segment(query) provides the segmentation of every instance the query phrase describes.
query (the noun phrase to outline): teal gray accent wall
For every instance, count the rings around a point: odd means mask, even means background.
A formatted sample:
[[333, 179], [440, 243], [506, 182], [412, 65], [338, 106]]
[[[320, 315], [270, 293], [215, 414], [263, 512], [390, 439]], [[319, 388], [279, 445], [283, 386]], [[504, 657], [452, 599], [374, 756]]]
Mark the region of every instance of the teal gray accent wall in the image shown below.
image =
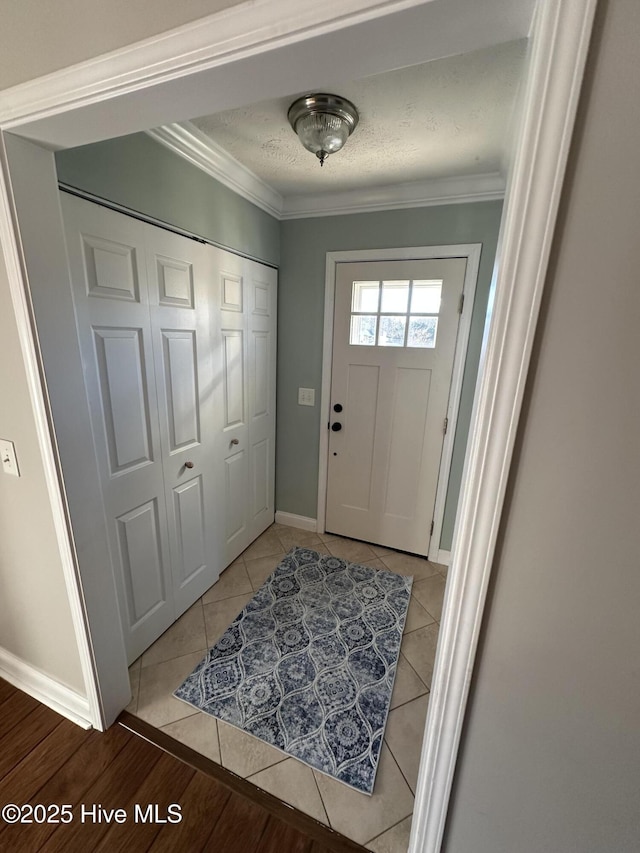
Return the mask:
[[[321, 412], [319, 407], [321, 385], [326, 253], [334, 251], [474, 243], [482, 243], [482, 252], [448, 489], [440, 548], [450, 550], [478, 367], [487, 303], [502, 209], [501, 201], [492, 201], [370, 213], [290, 220], [281, 223], [281, 266], [279, 283], [277, 415], [276, 506], [278, 510], [310, 517], [317, 516], [318, 461]], [[316, 388], [316, 407], [304, 407], [297, 404], [297, 387]]]
[[273, 265], [279, 264], [280, 223], [276, 219], [185, 160], [177, 156], [145, 134], [140, 133], [55, 153], [59, 181], [148, 215], [208, 239], [219, 245]]

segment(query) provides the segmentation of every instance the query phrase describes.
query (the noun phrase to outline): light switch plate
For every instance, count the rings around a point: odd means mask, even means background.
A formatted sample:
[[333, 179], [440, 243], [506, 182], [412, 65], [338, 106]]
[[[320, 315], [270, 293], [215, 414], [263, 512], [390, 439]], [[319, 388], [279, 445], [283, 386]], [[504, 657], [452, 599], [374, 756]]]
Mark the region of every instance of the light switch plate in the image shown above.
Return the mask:
[[298, 390], [298, 405], [307, 406], [315, 406], [315, 389], [311, 388], [301, 388], [301, 386]]
[[14, 445], [12, 441], [0, 439], [0, 459], [2, 463], [2, 469], [4, 473], [20, 477]]

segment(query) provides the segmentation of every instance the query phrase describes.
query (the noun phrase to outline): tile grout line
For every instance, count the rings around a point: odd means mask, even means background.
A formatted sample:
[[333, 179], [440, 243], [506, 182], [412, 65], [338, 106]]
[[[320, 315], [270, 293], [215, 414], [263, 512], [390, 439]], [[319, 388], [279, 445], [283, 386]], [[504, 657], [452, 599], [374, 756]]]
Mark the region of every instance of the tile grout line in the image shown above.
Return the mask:
[[222, 766], [222, 748], [221, 744], [217, 718], [210, 715], [207, 715], [214, 721], [215, 729], [215, 733], [217, 745], [217, 751], [219, 759], [220, 766]]
[[385, 834], [401, 824], [409, 817], [413, 818], [413, 811], [411, 814], [404, 817], [384, 830], [380, 833], [366, 842], [364, 846], [366, 846], [372, 843], [380, 838]]
[[228, 769], [225, 764], [223, 752], [222, 740], [220, 736], [220, 732], [218, 726], [218, 720], [214, 717], [216, 721], [216, 728], [218, 736], [219, 754], [219, 763], [222, 768]]
[[[156, 727], [159, 729], [163, 729], [169, 726], [182, 721], [189, 718], [193, 717], [202, 712], [197, 711], [193, 714], [188, 714], [175, 720], [171, 720], [171, 721]], [[143, 716], [137, 718], [144, 720]], [[132, 716], [137, 716], [136, 714]]]
[[419, 627], [413, 629], [409, 631], [405, 631], [402, 636], [404, 637], [414, 633], [419, 630], [421, 630], [424, 628], [429, 627], [434, 624], [440, 624], [434, 618], [433, 621]]
[[[417, 678], [421, 681], [429, 693], [431, 692], [430, 685], [427, 685], [405, 655], [402, 652], [402, 648], [400, 648], [400, 653], [404, 659], [406, 663], [415, 674]], [[426, 627], [428, 626], [423, 626]]]
[[[385, 738], [383, 739], [402, 777], [410, 791], [415, 804], [415, 793], [413, 789], [409, 783], [398, 761], [395, 756], [391, 747]], [[413, 809], [412, 807], [411, 815], [413, 815]]]
[[[430, 689], [422, 682], [425, 687], [425, 692], [411, 698], [399, 704], [389, 708], [389, 715], [395, 711], [405, 706], [411, 702], [424, 697], [430, 695]], [[386, 732], [386, 726], [385, 729]]]
[[330, 828], [334, 828], [331, 823], [326, 805], [325, 805], [323, 797], [316, 778], [315, 771], [310, 767], [313, 780], [319, 795], [322, 806], [326, 819], [327, 824]]
[[[179, 659], [179, 658], [194, 654], [206, 654], [210, 647], [208, 641], [206, 646], [200, 649], [197, 649], [179, 654], [173, 657], [151, 663], [144, 667], [142, 667], [141, 674], [143, 670], [148, 670], [154, 667], [160, 666], [171, 663]], [[205, 627], [205, 639], [207, 639], [206, 634], [206, 624]]]
[[[257, 775], [278, 765], [286, 761], [290, 758], [295, 758], [295, 756], [283, 755], [282, 759], [277, 760], [271, 764], [269, 764], [253, 772], [246, 776], [243, 776], [244, 779], [249, 780]], [[255, 782], [252, 784], [256, 784]]]

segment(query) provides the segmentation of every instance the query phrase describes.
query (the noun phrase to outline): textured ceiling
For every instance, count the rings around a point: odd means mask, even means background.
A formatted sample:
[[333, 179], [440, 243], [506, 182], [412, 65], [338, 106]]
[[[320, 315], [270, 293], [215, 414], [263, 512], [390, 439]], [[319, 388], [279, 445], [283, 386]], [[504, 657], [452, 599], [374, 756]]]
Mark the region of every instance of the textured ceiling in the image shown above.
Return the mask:
[[360, 123], [342, 151], [328, 158], [322, 170], [315, 156], [304, 149], [287, 122], [287, 111], [292, 100], [306, 92], [293, 92], [290, 97], [264, 102], [192, 120], [197, 127], [230, 154], [284, 196], [323, 191], [353, 189], [456, 176], [467, 176], [501, 171], [508, 147], [510, 121], [523, 68], [526, 40], [519, 40], [476, 52], [435, 61], [357, 80], [334, 88], [335, 93], [353, 100], [360, 113]]

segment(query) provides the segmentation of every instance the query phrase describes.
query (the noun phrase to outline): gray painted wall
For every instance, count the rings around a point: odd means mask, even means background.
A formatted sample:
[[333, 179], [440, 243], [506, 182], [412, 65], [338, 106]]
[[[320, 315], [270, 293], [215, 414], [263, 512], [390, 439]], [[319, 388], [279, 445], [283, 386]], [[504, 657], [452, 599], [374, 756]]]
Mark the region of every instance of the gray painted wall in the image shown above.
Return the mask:
[[[469, 423], [488, 295], [502, 208], [500, 201], [284, 221], [282, 225], [278, 328], [278, 401], [276, 506], [280, 510], [316, 518], [320, 422], [319, 399], [321, 384], [326, 252], [343, 250], [465, 243], [483, 243], [482, 253], [450, 480], [440, 548], [450, 549]], [[297, 406], [297, 390], [299, 386], [316, 388], [317, 406], [313, 408]]]
[[12, 86], [153, 36], [229, 7], [239, 4], [243, 0], [182, 0], [178, 3], [173, 0], [139, 0], [58, 0], [54, 3], [47, 3], [40, 0], [0, 0], [0, 16], [2, 20], [2, 50], [0, 54], [0, 89]]
[[5, 652], [27, 665], [33, 667], [84, 696], [85, 687], [57, 541], [36, 428], [4, 263], [0, 255], [0, 392], [3, 402], [0, 406], [0, 437], [14, 441], [21, 478], [0, 474], [0, 668]]
[[512, 473], [478, 664], [474, 676], [474, 695], [467, 715], [444, 851], [450, 853], [636, 853], [640, 848], [640, 669], [637, 658], [640, 645], [640, 540], [638, 535], [640, 499], [640, 399], [639, 364], [640, 292], [637, 253], [640, 198], [637, 163], [640, 146], [640, 99], [629, 95], [640, 88], [640, 4], [635, 0], [599, 1], [594, 53], [592, 52], [546, 288], [544, 309], [519, 437], [519, 450]]
[[207, 238], [220, 245], [274, 265], [279, 263], [279, 222], [271, 216], [145, 135], [140, 133], [56, 153], [56, 163], [59, 179], [65, 183], [118, 203]]

